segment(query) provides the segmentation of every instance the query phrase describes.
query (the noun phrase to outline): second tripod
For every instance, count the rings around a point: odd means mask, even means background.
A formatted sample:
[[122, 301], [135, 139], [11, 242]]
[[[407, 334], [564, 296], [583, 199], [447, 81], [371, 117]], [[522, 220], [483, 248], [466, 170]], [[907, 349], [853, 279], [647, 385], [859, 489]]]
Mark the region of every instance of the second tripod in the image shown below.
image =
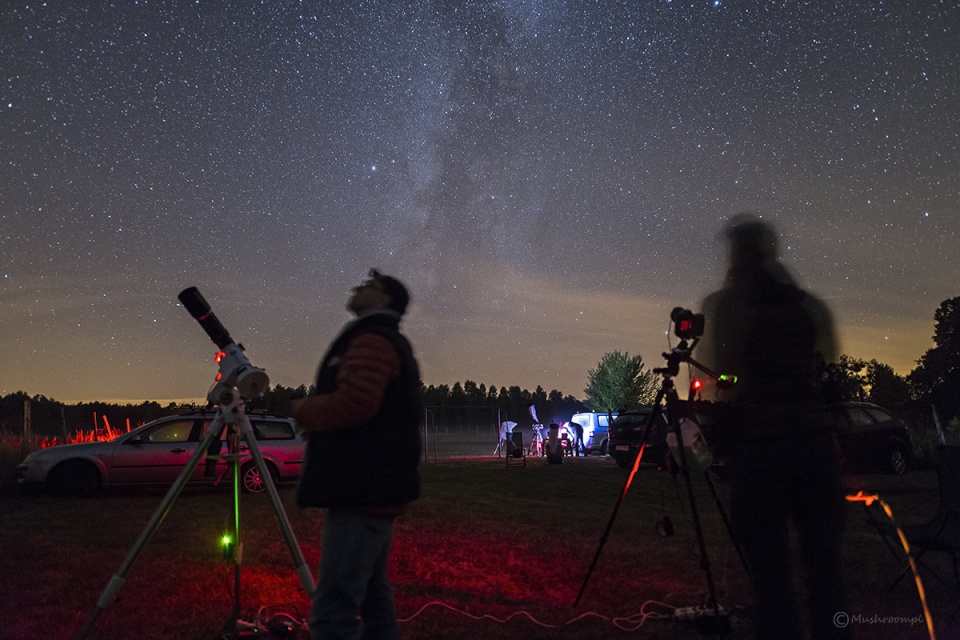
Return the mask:
[[[729, 630], [729, 612], [718, 604], [713, 576], [693, 487], [691, 469], [696, 463], [702, 442], [684, 443], [684, 425], [693, 424], [686, 416], [673, 379], [679, 374], [680, 362], [688, 362], [716, 380], [717, 375], [691, 358], [691, 353], [703, 332], [703, 316], [677, 307], [670, 316], [675, 324], [675, 333], [682, 341], [668, 353], [663, 354], [667, 361], [666, 367], [654, 369], [663, 379], [646, 422], [634, 463], [598, 545], [596, 552], [573, 605], [578, 606], [642, 460], [650, 432], [665, 409], [669, 433], [676, 439], [676, 450], [680, 471], [684, 478], [704, 574], [708, 589], [709, 597], [707, 607], [695, 608], [698, 615], [694, 616], [699, 627], [705, 632], [724, 634]], [[731, 525], [706, 470], [704, 474], [729, 534]], [[744, 557], [734, 541], [739, 557], [746, 568]]]

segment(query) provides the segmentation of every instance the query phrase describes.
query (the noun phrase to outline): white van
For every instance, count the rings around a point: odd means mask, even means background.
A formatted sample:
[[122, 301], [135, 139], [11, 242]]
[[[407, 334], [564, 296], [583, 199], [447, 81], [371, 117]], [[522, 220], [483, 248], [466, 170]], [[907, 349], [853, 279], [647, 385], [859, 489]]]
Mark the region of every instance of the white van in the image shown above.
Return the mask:
[[[604, 412], [591, 412], [587, 413], [578, 413], [573, 415], [570, 421], [580, 424], [583, 428], [583, 445], [586, 453], [600, 452], [605, 455], [608, 450], [608, 435], [611, 416]], [[612, 419], [616, 418], [618, 414], [613, 412]]]

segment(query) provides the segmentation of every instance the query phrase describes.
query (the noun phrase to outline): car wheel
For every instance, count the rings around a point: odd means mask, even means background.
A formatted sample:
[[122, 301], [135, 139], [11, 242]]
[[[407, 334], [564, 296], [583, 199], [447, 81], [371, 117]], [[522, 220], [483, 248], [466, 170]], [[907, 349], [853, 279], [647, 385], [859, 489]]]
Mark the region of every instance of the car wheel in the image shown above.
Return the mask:
[[618, 466], [619, 467], [625, 469], [632, 469], [632, 460], [625, 456], [618, 456], [614, 458]]
[[907, 465], [906, 456], [902, 449], [894, 447], [890, 452], [888, 458], [888, 468], [889, 472], [896, 475], [900, 475], [905, 473]]
[[601, 443], [600, 451], [601, 455], [607, 455], [608, 451], [608, 442], [609, 441], [605, 440]]
[[[266, 482], [252, 459], [241, 467], [241, 485], [244, 492], [251, 493], [259, 493], [266, 490]], [[275, 470], [268, 461], [266, 465], [275, 483], [277, 474]]]
[[87, 497], [95, 495], [100, 490], [101, 478], [98, 470], [92, 463], [80, 461], [71, 461], [60, 464], [52, 470], [47, 482], [47, 487], [50, 494], [56, 497]]

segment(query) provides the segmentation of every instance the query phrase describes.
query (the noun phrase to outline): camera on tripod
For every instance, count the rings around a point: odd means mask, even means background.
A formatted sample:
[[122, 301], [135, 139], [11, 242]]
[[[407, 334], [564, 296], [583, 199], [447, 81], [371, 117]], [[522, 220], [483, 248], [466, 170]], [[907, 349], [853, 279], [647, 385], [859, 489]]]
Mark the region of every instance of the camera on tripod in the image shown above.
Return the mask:
[[678, 337], [684, 340], [692, 339], [701, 337], [704, 332], [705, 324], [704, 315], [701, 313], [694, 314], [691, 310], [680, 307], [675, 307], [672, 311], [670, 317], [674, 324], [674, 334]]

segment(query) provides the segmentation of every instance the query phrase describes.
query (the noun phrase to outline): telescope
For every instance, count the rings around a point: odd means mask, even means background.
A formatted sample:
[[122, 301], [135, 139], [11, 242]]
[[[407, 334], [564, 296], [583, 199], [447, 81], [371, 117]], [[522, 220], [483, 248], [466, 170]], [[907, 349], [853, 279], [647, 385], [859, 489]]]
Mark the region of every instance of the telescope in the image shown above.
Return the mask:
[[243, 398], [249, 400], [261, 397], [269, 388], [269, 377], [263, 369], [254, 366], [244, 353], [243, 347], [235, 342], [214, 313], [208, 303], [196, 287], [190, 287], [179, 293], [178, 298], [190, 314], [200, 325], [220, 350], [217, 355], [219, 370], [214, 384], [207, 396], [209, 402], [219, 405], [230, 404], [231, 389], [235, 387]]
[[[245, 450], [251, 455], [257, 472], [263, 480], [305, 592], [311, 595], [315, 589], [315, 582], [284, 511], [268, 464], [261, 454], [254, 431], [245, 409], [245, 400], [261, 397], [269, 388], [269, 379], [265, 371], [252, 365], [243, 352], [243, 347], [235, 342], [220, 322], [196, 287], [189, 287], [177, 295], [180, 301], [220, 350], [216, 359], [220, 369], [207, 397], [209, 402], [219, 406], [216, 415], [206, 428], [203, 437], [121, 566], [102, 593], [94, 609], [75, 640], [84, 640], [102, 611], [116, 599], [130, 569], [167, 514], [180, 493], [190, 479], [202, 458], [215, 467], [218, 460], [226, 460], [232, 471], [234, 497], [233, 532], [224, 537], [225, 556], [234, 566], [232, 629], [236, 632], [221, 636], [225, 638], [260, 638], [259, 615], [256, 624], [240, 619], [240, 567], [242, 556], [239, 504], [241, 452]], [[220, 437], [226, 431], [228, 454], [220, 456]]]

